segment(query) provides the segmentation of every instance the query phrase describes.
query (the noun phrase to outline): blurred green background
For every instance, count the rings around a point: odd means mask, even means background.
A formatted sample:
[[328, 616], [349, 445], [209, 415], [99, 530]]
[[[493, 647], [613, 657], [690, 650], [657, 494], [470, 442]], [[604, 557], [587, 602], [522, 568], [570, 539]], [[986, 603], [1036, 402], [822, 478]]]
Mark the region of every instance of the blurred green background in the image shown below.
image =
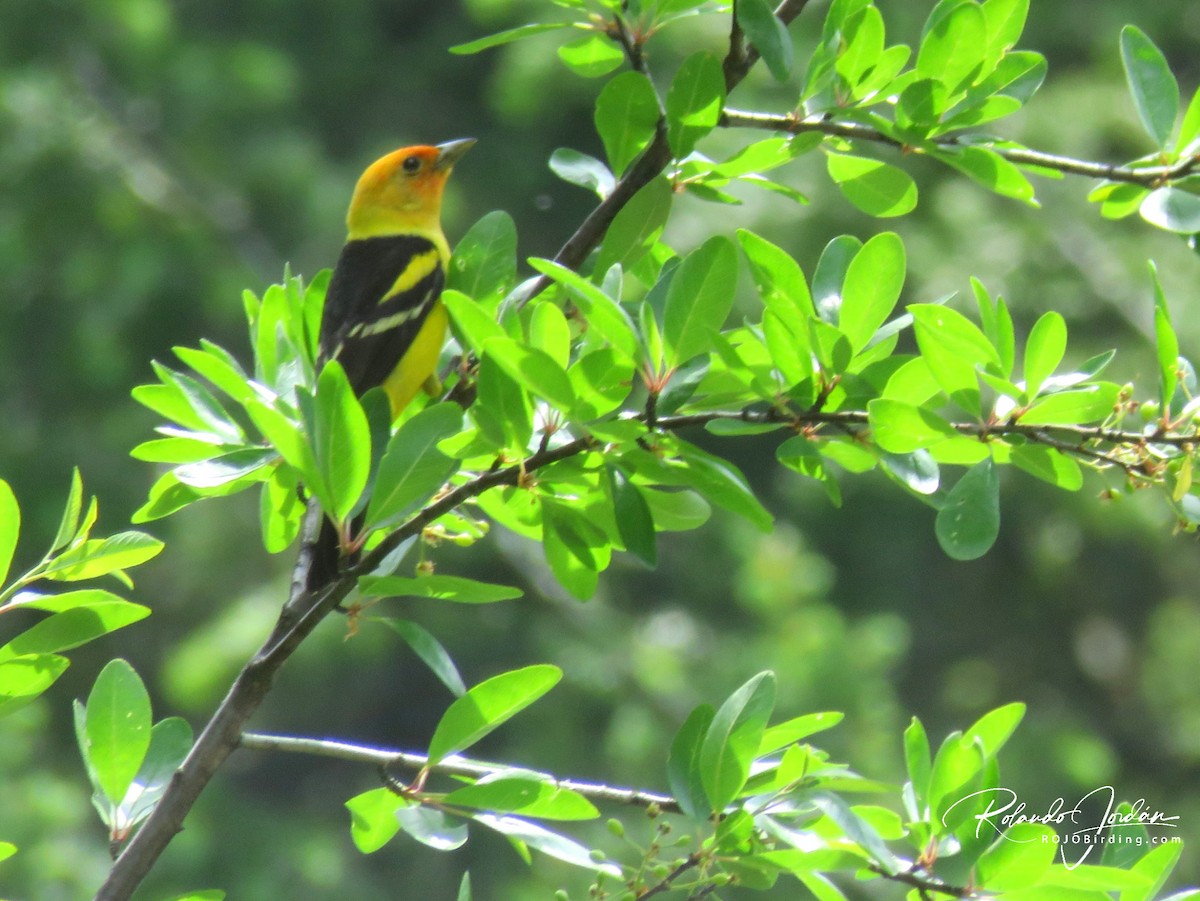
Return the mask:
[[[157, 474], [126, 455], [156, 424], [128, 395], [175, 346], [210, 338], [248, 359], [239, 292], [278, 281], [285, 263], [308, 277], [337, 258], [345, 205], [359, 171], [394, 146], [472, 136], [481, 142], [455, 173], [444, 220], [452, 241], [486, 211], [505, 208], [518, 222], [521, 256], [551, 255], [592, 204], [587, 194], [554, 178], [545, 161], [559, 145], [600, 154], [590, 109], [600, 83], [571, 75], [556, 58], [557, 33], [470, 58], [448, 55], [447, 46], [562, 10], [543, 0], [455, 2], [108, 0], [4, 0], [0, 13], [0, 471], [20, 497], [26, 522], [17, 564], [33, 562], [53, 532], [74, 464], [101, 501], [101, 529], [121, 530]], [[658, 571], [618, 559], [591, 603], [569, 601], [550, 579], [537, 548], [498, 530], [473, 550], [437, 549], [438, 568], [526, 585], [526, 599], [474, 610], [389, 602], [442, 638], [470, 682], [535, 661], [564, 665], [565, 683], [478, 749], [479, 754], [586, 778], [662, 788], [665, 743], [694, 703], [719, 700], [764, 666], [780, 674], [779, 716], [832, 708], [849, 714], [823, 745], [869, 777], [898, 779], [901, 729], [918, 714], [936, 739], [1004, 701], [1026, 700], [1031, 711], [1011, 745], [1002, 779], [1037, 808], [1105, 784], [1178, 817], [1183, 837], [1200, 837], [1200, 560], [1194, 538], [1177, 534], [1153, 497], [1100, 501], [1100, 478], [1070, 497], [1014, 472], [1005, 483], [1001, 540], [986, 558], [967, 565], [946, 560], [933, 539], [933, 513], [877, 475], [845, 480], [842, 509], [774, 464], [772, 443], [706, 441], [735, 457], [779, 520], [771, 536], [719, 514], [701, 531], [664, 538]], [[15, 900], [88, 897], [108, 867], [105, 836], [92, 811], [70, 730], [70, 698], [84, 696], [105, 659], [126, 656], [151, 686], [158, 716], [181, 713], [198, 729], [271, 621], [284, 594], [291, 553], [270, 560], [259, 548], [256, 504], [249, 494], [151, 524], [168, 550], [139, 576], [135, 598], [154, 607], [154, 617], [83, 651], [47, 699], [0, 724], [0, 836], [22, 849], [0, 867], [0, 894]], [[1188, 356], [1200, 348], [1200, 318], [1192, 315], [1200, 263], [1176, 238], [1134, 221], [1104, 222], [1084, 201], [1089, 183], [1039, 181], [1040, 212], [995, 197], [925, 162], [906, 159], [922, 190], [917, 212], [890, 223], [909, 247], [908, 302], [964, 291], [972, 274], [1013, 303], [1022, 332], [1048, 307], [1068, 317], [1075, 360], [1118, 346], [1118, 379], [1153, 379], [1147, 258], [1158, 261]], [[497, 836], [476, 835], [462, 852], [441, 855], [404, 839], [365, 859], [350, 845], [344, 799], [376, 784], [374, 773], [345, 764], [238, 752], [212, 785], [141, 895], [149, 899], [196, 887], [225, 886], [234, 898], [452, 898], [462, 870], [472, 868], [477, 899], [548, 898], [554, 888], [586, 886], [586, 876], [544, 859], [527, 869]], [[1044, 150], [1118, 162], [1148, 152], [1123, 85], [1116, 40], [1122, 23], [1135, 22], [1163, 47], [1189, 97], [1199, 78], [1200, 6], [1185, 0], [1034, 0], [1023, 46], [1050, 57], [1050, 78], [1027, 112], [1000, 125], [1003, 132]], [[371, 628], [349, 641], [332, 621], [290, 663], [255, 728], [420, 748], [450, 697], [390, 633]], [[669, 228], [677, 247], [687, 247], [711, 230], [749, 226], [792, 250], [809, 273], [830, 237], [882, 229], [840, 199], [814, 153], [781, 174], [813, 199], [810, 207], [755, 193], [734, 209], [682, 199]], [[715, 17], [655, 37], [649, 60], [663, 80], [697, 47], [721, 53], [725, 22]], [[739, 108], [786, 110], [796, 98], [756, 72], [730, 99]], [[932, 3], [882, 3], [892, 38], [913, 42]], [[792, 28], [800, 53], [814, 42], [827, 3], [815, 1]], [[714, 157], [755, 136], [724, 133], [700, 146]], [[1200, 855], [1186, 852], [1182, 879], [1200, 880]]]

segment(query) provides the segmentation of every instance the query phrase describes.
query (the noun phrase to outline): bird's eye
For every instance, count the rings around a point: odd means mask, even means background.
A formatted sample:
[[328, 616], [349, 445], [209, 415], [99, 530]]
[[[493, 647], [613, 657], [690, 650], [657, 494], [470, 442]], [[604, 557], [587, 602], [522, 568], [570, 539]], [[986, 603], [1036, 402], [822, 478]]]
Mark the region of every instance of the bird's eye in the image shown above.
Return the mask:
[[421, 160], [419, 156], [414, 155], [408, 157], [403, 161], [402, 166], [405, 172], [409, 174], [415, 174], [421, 167]]

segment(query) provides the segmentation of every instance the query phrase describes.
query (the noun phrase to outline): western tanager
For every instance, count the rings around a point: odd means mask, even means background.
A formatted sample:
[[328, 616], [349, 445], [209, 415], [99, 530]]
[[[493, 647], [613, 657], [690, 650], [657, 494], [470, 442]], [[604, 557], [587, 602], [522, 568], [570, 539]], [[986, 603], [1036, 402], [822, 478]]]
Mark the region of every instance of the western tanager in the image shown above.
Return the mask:
[[[360, 395], [375, 387], [382, 387], [389, 397], [393, 419], [401, 413], [432, 375], [446, 335], [447, 316], [439, 297], [444, 286], [450, 250], [439, 223], [443, 190], [453, 166], [474, 143], [470, 138], [437, 145], [401, 148], [377, 160], [359, 177], [347, 215], [348, 235], [328, 287], [319, 337], [319, 365], [334, 359], [342, 365], [355, 392]], [[328, 519], [323, 520], [308, 575], [309, 590], [321, 587], [337, 575], [343, 545], [357, 537], [352, 534], [342, 536]]]

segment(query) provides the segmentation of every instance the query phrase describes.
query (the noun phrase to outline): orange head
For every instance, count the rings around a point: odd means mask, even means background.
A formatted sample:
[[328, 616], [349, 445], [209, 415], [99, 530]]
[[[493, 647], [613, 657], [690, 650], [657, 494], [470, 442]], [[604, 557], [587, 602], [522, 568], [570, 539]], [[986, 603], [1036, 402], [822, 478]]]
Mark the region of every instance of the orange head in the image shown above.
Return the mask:
[[368, 167], [357, 183], [347, 217], [349, 238], [356, 239], [405, 233], [440, 235], [440, 212], [444, 185], [455, 163], [476, 143], [474, 139], [462, 139], [434, 146], [421, 145], [399, 149], [381, 158]]

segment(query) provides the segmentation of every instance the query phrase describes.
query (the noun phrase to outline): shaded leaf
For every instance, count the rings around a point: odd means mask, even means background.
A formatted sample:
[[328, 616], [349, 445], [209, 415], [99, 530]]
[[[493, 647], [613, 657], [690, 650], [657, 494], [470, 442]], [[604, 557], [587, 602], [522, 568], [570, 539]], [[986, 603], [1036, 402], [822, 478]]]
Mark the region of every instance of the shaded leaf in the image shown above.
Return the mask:
[[1127, 82], [1140, 119], [1147, 133], [1162, 150], [1168, 148], [1178, 110], [1180, 97], [1178, 85], [1162, 52], [1145, 33], [1132, 24], [1122, 27], [1120, 38], [1120, 51]]
[[998, 536], [1000, 521], [999, 494], [999, 481], [994, 463], [989, 458], [966, 471], [950, 491], [936, 519], [936, 533], [939, 543], [948, 556], [957, 560], [970, 560], [978, 558], [988, 551]]

